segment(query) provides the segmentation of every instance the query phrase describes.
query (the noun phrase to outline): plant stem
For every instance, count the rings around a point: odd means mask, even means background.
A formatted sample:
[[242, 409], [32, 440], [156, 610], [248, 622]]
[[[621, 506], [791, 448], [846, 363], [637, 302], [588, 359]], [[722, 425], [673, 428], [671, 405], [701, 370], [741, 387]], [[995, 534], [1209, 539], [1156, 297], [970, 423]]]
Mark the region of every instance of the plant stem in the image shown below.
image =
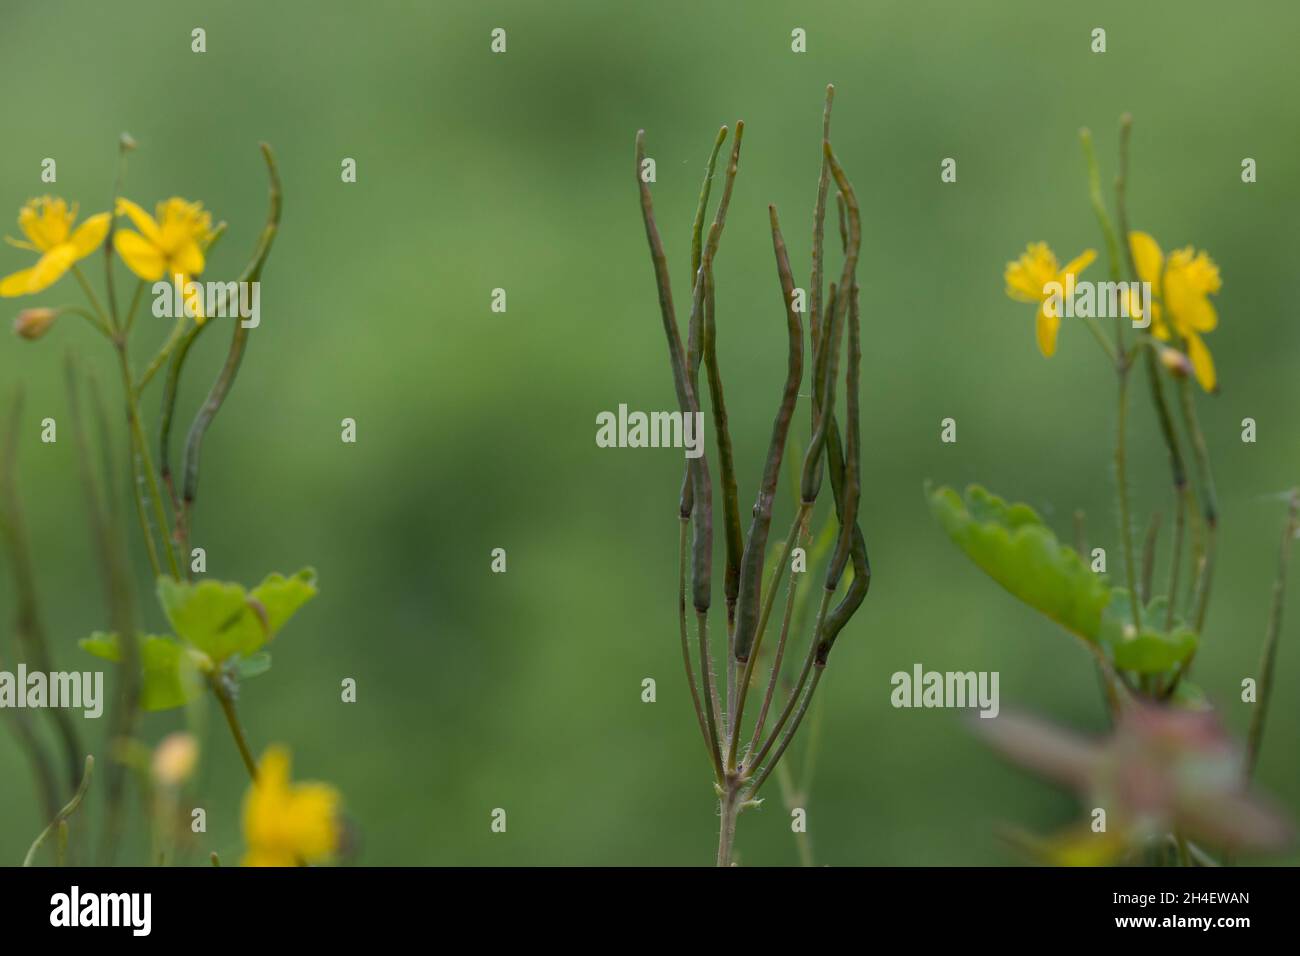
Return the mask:
[[51, 835], [59, 831], [60, 827], [79, 807], [88, 789], [94, 765], [94, 757], [87, 754], [79, 786], [69, 801], [59, 812], [51, 822], [32, 844], [25, 857], [22, 866], [29, 867], [33, 864], [37, 851]]
[[1139, 595], [1133, 545], [1131, 516], [1127, 480], [1126, 443], [1128, 366], [1122, 361], [1117, 368], [1119, 384], [1118, 391], [1118, 408], [1114, 460], [1119, 506], [1120, 528], [1126, 577], [1134, 626], [1139, 633], [1142, 628]]
[[[798, 581], [792, 570], [787, 592], [787, 596], [781, 628], [765, 693], [746, 754], [753, 754], [757, 749], [779, 679], [789, 635]], [[806, 530], [806, 523], [800, 527], [800, 535]]]
[[707, 686], [704, 695], [704, 706], [709, 740], [715, 765], [719, 768], [723, 768], [723, 763], [717, 714], [719, 709], [719, 703], [715, 676], [713, 672], [708, 633], [708, 611], [696, 611], [697, 633], [701, 674], [701, 681]]
[[733, 784], [725, 787], [719, 797], [720, 813], [719, 841], [717, 859], [717, 867], [730, 867], [732, 863], [732, 856], [737, 818], [740, 811], [741, 798], [739, 788]]
[[1284, 525], [1277, 572], [1274, 584], [1269, 619], [1259, 667], [1258, 700], [1250, 724], [1245, 769], [1246, 779], [1250, 780], [1256, 766], [1264, 732], [1267, 709], [1270, 701], [1282, 616], [1289, 560], [1297, 530], [1297, 518], [1300, 511], [1300, 489], [1293, 489], [1290, 497], [1287, 516]]
[[257, 766], [252, 756], [236, 711], [233, 698], [219, 675], [214, 674], [209, 677], [210, 686], [220, 705], [251, 780], [256, 784], [257, 778]]
[[1199, 490], [1202, 497], [1205, 526], [1204, 551], [1194, 592], [1193, 615], [1194, 628], [1198, 634], [1202, 632], [1207, 609], [1215, 562], [1216, 535], [1218, 518], [1217, 497], [1206, 442], [1200, 425], [1191, 391], [1190, 379], [1184, 378], [1179, 383], [1181, 405], [1186, 429], [1191, 438], [1193, 454], [1197, 465]]
[[686, 577], [687, 543], [689, 517], [680, 517], [678, 606], [681, 646], [687, 679], [693, 706], [706, 748], [715, 773], [716, 780], [720, 785], [723, 780], [722, 768], [717, 759], [714, 742], [710, 735], [705, 715], [701, 703], [690, 655], [686, 602]]
[[[137, 390], [133, 382], [125, 340], [117, 340], [117, 351], [124, 392], [127, 400], [128, 423], [131, 433], [137, 479], [143, 475], [153, 509], [171, 576], [179, 580], [180, 573], [164, 506], [148, 445], [141, 420]], [[152, 553], [152, 538], [147, 525], [147, 520], [143, 520], [142, 528], [150, 542], [150, 549]], [[156, 556], [154, 556], [155, 576], [160, 573]]]

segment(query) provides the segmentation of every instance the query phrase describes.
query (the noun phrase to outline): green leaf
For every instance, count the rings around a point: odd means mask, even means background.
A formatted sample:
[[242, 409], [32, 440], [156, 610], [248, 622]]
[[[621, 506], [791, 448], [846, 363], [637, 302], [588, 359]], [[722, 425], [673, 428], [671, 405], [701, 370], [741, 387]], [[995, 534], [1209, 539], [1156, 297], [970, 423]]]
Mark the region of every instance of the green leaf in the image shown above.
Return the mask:
[[[196, 664], [182, 646], [172, 636], [142, 635], [139, 639], [139, 649], [142, 672], [140, 707], [147, 711], [164, 710], [180, 706], [197, 696], [201, 688]], [[115, 662], [122, 660], [120, 637], [115, 633], [96, 632], [78, 643], [82, 648], [98, 657]]]
[[116, 663], [121, 661], [121, 647], [116, 633], [95, 632], [87, 638], [83, 638], [78, 642], [80, 647], [93, 655]]
[[248, 656], [254, 654], [270, 640], [299, 608], [317, 593], [314, 569], [305, 569], [288, 578], [278, 574], [271, 574], [249, 594], [240, 584], [215, 581], [189, 583], [163, 577], [158, 580], [158, 596], [165, 613], [179, 637], [205, 653], [217, 666], [234, 656]]
[[977, 485], [971, 485], [964, 499], [950, 488], [926, 489], [932, 511], [944, 530], [972, 561], [1014, 596], [1077, 635], [1091, 642], [1097, 642], [1104, 609], [1111, 597], [1104, 577], [1094, 573], [1074, 550], [1061, 544], [1030, 505], [1009, 504]]
[[1126, 588], [1114, 588], [1112, 598], [1104, 613], [1100, 639], [1116, 668], [1138, 674], [1161, 674], [1184, 662], [1196, 649], [1199, 639], [1194, 631], [1176, 619], [1170, 631], [1163, 630], [1168, 605], [1164, 597], [1157, 597], [1147, 606], [1142, 616], [1142, 630], [1138, 631], [1133, 621], [1131, 597]]
[[147, 711], [157, 711], [181, 706], [198, 696], [201, 689], [197, 668], [192, 658], [174, 638], [150, 635], [142, 638], [140, 647], [143, 670], [140, 706]]
[[266, 612], [269, 628], [272, 636], [277, 633], [298, 609], [317, 594], [315, 568], [306, 568], [289, 578], [277, 573], [270, 574], [252, 593], [253, 599], [260, 603]]
[[272, 662], [271, 655], [267, 652], [263, 651], [238, 660], [236, 667], [236, 674], [241, 680], [256, 677], [267, 672], [271, 667]]

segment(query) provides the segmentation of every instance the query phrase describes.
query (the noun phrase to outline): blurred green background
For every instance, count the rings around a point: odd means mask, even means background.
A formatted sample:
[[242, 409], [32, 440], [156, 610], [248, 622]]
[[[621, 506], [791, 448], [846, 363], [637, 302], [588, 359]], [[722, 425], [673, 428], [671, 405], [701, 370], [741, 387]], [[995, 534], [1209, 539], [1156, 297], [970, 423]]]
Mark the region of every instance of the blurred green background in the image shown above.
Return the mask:
[[[234, 392], [208, 435], [194, 541], [207, 549], [209, 575], [248, 583], [314, 563], [323, 590], [276, 641], [274, 670], [245, 687], [241, 707], [254, 748], [288, 743], [298, 776], [336, 783], [358, 828], [358, 861], [373, 864], [709, 864], [716, 848], [716, 804], [681, 672], [674, 607], [680, 451], [597, 449], [597, 412], [675, 404], [632, 172], [633, 134], [644, 126], [659, 172], [654, 194], [683, 312], [690, 222], [704, 162], [719, 124], [746, 120], [745, 152], [717, 268], [719, 348], [748, 509], [784, 373], [784, 330], [765, 207], [777, 204], [800, 284], [806, 283], [824, 85], [837, 84], [833, 140], [863, 203], [865, 529], [876, 575], [868, 601], [840, 639], [821, 691], [825, 708], [808, 824], [819, 864], [979, 864], [1015, 862], [993, 832], [1000, 820], [1047, 832], [1077, 817], [1074, 801], [998, 761], [955, 712], [891, 709], [889, 675], [912, 668], [1000, 671], [1002, 703], [1090, 731], [1105, 723], [1091, 661], [1067, 636], [999, 590], [951, 546], [929, 517], [921, 482], [981, 483], [1040, 509], [1061, 533], [1078, 507], [1118, 568], [1111, 473], [1114, 379], [1089, 335], [1067, 321], [1054, 359], [1036, 353], [1031, 310], [1004, 297], [1002, 270], [1032, 240], [1045, 239], [1063, 259], [1101, 243], [1089, 205], [1076, 131], [1092, 126], [1109, 184], [1120, 113], [1135, 114], [1130, 215], [1166, 247], [1204, 246], [1222, 267], [1221, 328], [1210, 336], [1223, 394], [1200, 401], [1223, 511], [1219, 579], [1197, 677], [1239, 735], [1250, 717], [1236, 690], [1256, 670], [1283, 511], [1272, 495], [1300, 481], [1300, 343], [1294, 296], [1300, 168], [1292, 43], [1300, 10], [1277, 3], [801, 3], [420, 3], [137, 2], [111, 5], [5, 0], [0, 57], [13, 84], [1, 110], [0, 212], [53, 189], [90, 213], [107, 207], [120, 131], [137, 139], [124, 193], [147, 207], [171, 194], [201, 200], [230, 226], [207, 277], [234, 278], [266, 215], [260, 139], [278, 150], [285, 191], [283, 230], [263, 278], [262, 315]], [[0, 341], [0, 393], [27, 390], [20, 472], [44, 606], [61, 668], [93, 666], [74, 642], [105, 622], [70, 440], [40, 444], [39, 420], [66, 415], [62, 363], [72, 349], [116, 387], [106, 343], [68, 316], [42, 342]], [[1300, 807], [1300, 615], [1291, 615], [1258, 781], [1287, 807]], [[209, 812], [202, 850], [237, 859], [244, 771], [212, 708], [195, 802]], [[17, 863], [43, 824], [19, 747], [0, 733], [0, 862]], [[1164, 456], [1141, 382], [1134, 390], [1133, 495], [1139, 516], [1169, 507]], [[744, 864], [787, 864], [798, 858], [775, 788], [765, 809], [741, 817], [737, 846]], [[182, 388], [186, 422], [225, 354], [225, 330], [202, 338]], [[165, 335], [165, 319], [137, 322], [138, 364]], [[150, 743], [182, 722], [177, 711], [147, 717], [141, 732]], [[34, 301], [78, 302], [71, 277]], [[4, 247], [0, 274], [27, 267], [28, 254]], [[146, 625], [164, 625], [140, 575]], [[39, 182], [42, 158], [58, 159], [57, 187]], [[940, 444], [939, 421], [957, 418], [958, 444]], [[939, 183], [941, 158], [958, 159], [958, 183]], [[1257, 445], [1238, 440], [1244, 416], [1260, 423]], [[358, 680], [358, 703], [339, 702], [341, 678]], [[508, 30], [508, 53], [489, 53], [492, 28]], [[341, 158], [357, 159], [358, 183], [340, 183]], [[1107, 29], [1108, 53], [1090, 53], [1090, 30]], [[1239, 181], [1244, 156], [1259, 161], [1257, 184]], [[343, 417], [359, 422], [356, 445], [339, 442]], [[508, 573], [489, 573], [495, 547], [508, 550]], [[640, 702], [642, 678], [657, 679], [658, 703]], [[492, 288], [508, 290], [508, 312], [489, 311]], [[508, 833], [489, 832], [495, 807], [508, 810]], [[790, 52], [792, 28], [807, 30], [808, 53]], [[190, 31], [207, 29], [207, 53], [190, 52]], [[101, 756], [104, 722], [82, 724]], [[144, 861], [140, 833], [122, 860]], [[6, 572], [0, 615], [13, 616]]]

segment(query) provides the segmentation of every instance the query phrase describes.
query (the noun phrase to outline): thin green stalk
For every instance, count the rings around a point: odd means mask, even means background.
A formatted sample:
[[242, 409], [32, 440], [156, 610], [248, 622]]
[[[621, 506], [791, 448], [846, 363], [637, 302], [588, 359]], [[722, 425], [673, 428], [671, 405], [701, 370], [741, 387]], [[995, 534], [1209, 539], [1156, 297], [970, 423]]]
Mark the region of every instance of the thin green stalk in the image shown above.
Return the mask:
[[137, 395], [141, 393], [167, 361], [177, 346], [185, 336], [190, 317], [183, 314], [176, 321], [168, 338], [139, 377], [135, 385]]
[[[789, 814], [806, 802], [806, 792], [797, 791], [787, 764], [781, 763], [776, 766], [776, 778], [781, 791], [782, 801]], [[806, 868], [814, 866], [814, 860], [809, 835], [806, 830], [795, 831], [795, 840], [800, 860], [800, 865]]]
[[1209, 459], [1208, 448], [1200, 425], [1191, 391], [1190, 379], [1184, 378], [1179, 381], [1179, 390], [1184, 423], [1191, 440], [1193, 454], [1197, 467], [1199, 488], [1203, 504], [1204, 524], [1204, 551], [1195, 585], [1193, 608], [1194, 628], [1200, 635], [1203, 631], [1214, 570], [1218, 514], [1217, 497]]
[[798, 709], [786, 730], [778, 747], [755, 782], [747, 791], [747, 799], [753, 799], [780, 761], [802, 722], [807, 712], [825, 669], [825, 664], [818, 663], [815, 667], [806, 692], [800, 701]]
[[713, 764], [717, 782], [721, 785], [723, 778], [722, 768], [715, 760], [715, 744], [710, 736], [695, 677], [690, 653], [686, 603], [687, 530], [689, 519], [684, 517], [680, 519], [678, 605], [681, 646], [688, 685], [693, 706], [706, 749]]
[[751, 771], [761, 765], [796, 708], [816, 659], [817, 651], [826, 616], [833, 594], [823, 589], [822, 596], [813, 631], [808, 652], [798, 678], [780, 716], [756, 756], [748, 763]]
[[251, 780], [256, 784], [257, 778], [257, 766], [249, 748], [244, 732], [237, 715], [233, 698], [219, 675], [214, 674], [209, 676], [209, 684], [220, 705], [232, 735]]
[[94, 765], [94, 757], [87, 754], [79, 785], [69, 801], [36, 839], [29, 849], [22, 864], [23, 868], [33, 866], [36, 854], [49, 837], [59, 832], [60, 826], [74, 814], [82, 802], [89, 786]]
[[1167, 632], [1172, 629], [1176, 605], [1176, 599], [1184, 540], [1187, 507], [1190, 490], [1185, 481], [1183, 486], [1175, 492], [1175, 521], [1167, 595], [1166, 619], [1164, 628]]
[[138, 281], [125, 321], [124, 330], [124, 336], [129, 338], [133, 329], [134, 323], [146, 284], [145, 280], [142, 279]]
[[1129, 593], [1134, 598], [1130, 603], [1134, 626], [1139, 634], [1142, 629], [1140, 605], [1134, 554], [1132, 526], [1127, 479], [1126, 445], [1128, 373], [1122, 366], [1118, 375], [1118, 406], [1114, 462], [1119, 508], [1120, 530], [1126, 579]]
[[[117, 351], [124, 392], [127, 399], [128, 422], [136, 465], [137, 482], [143, 476], [148, 493], [170, 574], [173, 578], [180, 579], [180, 573], [169, 525], [143, 426], [138, 398], [133, 379], [125, 342], [120, 342]], [[145, 527], [146, 532], [152, 546], [152, 539]], [[160, 569], [155, 567], [156, 577]], [[155, 555], [154, 564], [158, 563]]]
[[1245, 768], [1246, 780], [1250, 779], [1256, 767], [1263, 736], [1268, 705], [1270, 701], [1282, 618], [1289, 561], [1298, 528], [1297, 519], [1300, 514], [1300, 488], [1293, 490], [1290, 496], [1287, 515], [1284, 525], [1266, 635], [1260, 659], [1257, 702], [1250, 723]]
[[772, 578], [763, 601], [763, 608], [757, 624], [751, 648], [748, 652], [735, 711], [735, 718], [731, 723], [726, 766], [729, 773], [735, 772], [744, 709], [756, 664], [760, 654], [763, 636], [786, 565], [790, 562], [792, 551], [799, 533], [811, 510], [810, 506], [801, 504], [773, 571]]
[[1151, 599], [1155, 560], [1155, 554], [1161, 517], [1159, 512], [1152, 512], [1143, 541], [1142, 560], [1141, 564], [1142, 570], [1140, 582], [1140, 599], [1145, 606]]
[[109, 207], [109, 224], [104, 243], [105, 285], [112, 328], [122, 339], [126, 337], [118, 312], [113, 265], [118, 201], [125, 177], [127, 155], [135, 146], [133, 139], [128, 134], [124, 133], [119, 136], [119, 146], [117, 171]]
[[[15, 394], [6, 431], [0, 438], [0, 541], [8, 551], [15, 603], [14, 632], [21, 652], [35, 669], [49, 673], [54, 670], [46, 626], [41, 611], [30, 537], [27, 530], [17, 478], [17, 456], [23, 399], [20, 388]], [[75, 787], [78, 777], [79, 755], [83, 752], [76, 727], [68, 711], [61, 708], [46, 708], [46, 713], [54, 725], [63, 749], [69, 790]]]
[[708, 691], [704, 695], [704, 704], [707, 729], [715, 767], [723, 767], [717, 712], [716, 679], [713, 670], [709, 643], [707, 611], [696, 611], [696, 618], [701, 680], [707, 684]]
[[[798, 580], [792, 571], [788, 585], [786, 600], [782, 623], [764, 695], [749, 744], [745, 751], [746, 767], [753, 768], [748, 756], [756, 753], [779, 680], [790, 631], [798, 585]], [[801, 538], [806, 534], [806, 522], [798, 529]], [[759, 657], [756, 652], [753, 657]]]

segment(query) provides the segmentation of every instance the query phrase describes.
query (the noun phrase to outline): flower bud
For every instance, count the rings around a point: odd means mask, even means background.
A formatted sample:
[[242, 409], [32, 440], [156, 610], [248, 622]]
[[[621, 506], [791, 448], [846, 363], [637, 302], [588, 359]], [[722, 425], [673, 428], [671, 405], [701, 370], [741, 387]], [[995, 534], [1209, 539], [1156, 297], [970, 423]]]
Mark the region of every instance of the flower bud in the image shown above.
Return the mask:
[[45, 334], [58, 316], [58, 311], [48, 308], [31, 308], [21, 312], [16, 319], [14, 325], [14, 330], [16, 334], [25, 339], [36, 340]]
[[1192, 373], [1192, 368], [1188, 357], [1181, 351], [1167, 347], [1160, 350], [1160, 359], [1165, 368], [1176, 378], [1184, 378]]
[[152, 776], [157, 783], [167, 786], [178, 786], [185, 782], [193, 773], [198, 759], [198, 742], [194, 735], [186, 732], [174, 732], [163, 739], [155, 749], [152, 762]]

